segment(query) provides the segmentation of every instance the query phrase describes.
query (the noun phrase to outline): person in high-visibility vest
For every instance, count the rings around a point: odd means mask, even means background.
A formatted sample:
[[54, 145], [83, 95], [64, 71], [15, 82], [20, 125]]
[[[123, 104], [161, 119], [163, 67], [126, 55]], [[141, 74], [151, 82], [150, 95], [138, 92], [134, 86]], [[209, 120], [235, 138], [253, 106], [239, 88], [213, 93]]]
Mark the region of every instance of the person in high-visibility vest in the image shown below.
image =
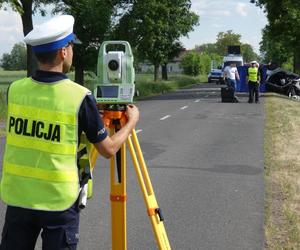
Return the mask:
[[95, 98], [88, 89], [68, 79], [66, 74], [70, 69], [72, 62], [74, 44], [79, 42], [73, 33], [74, 18], [69, 15], [59, 15], [34, 28], [24, 39], [27, 44], [31, 45], [38, 62], [39, 70], [32, 76], [15, 81], [10, 86], [8, 93], [7, 135], [3, 162], [1, 185], [1, 198], [7, 205], [0, 250], [33, 250], [40, 231], [44, 249], [60, 250], [65, 249], [76, 249], [79, 237], [79, 211], [78, 202], [80, 195], [80, 187], [77, 162], [77, 152], [81, 133], [85, 132], [87, 138], [104, 157], [109, 158], [115, 154], [126, 140], [139, 118], [139, 111], [135, 105], [127, 105], [128, 122], [112, 137], [108, 135], [98, 111]]
[[255, 103], [259, 103], [259, 90], [260, 76], [258, 68], [258, 64], [256, 61], [252, 61], [251, 64], [252, 65], [248, 68], [247, 75], [247, 79], [249, 91], [249, 98], [248, 103], [253, 103], [255, 96]]

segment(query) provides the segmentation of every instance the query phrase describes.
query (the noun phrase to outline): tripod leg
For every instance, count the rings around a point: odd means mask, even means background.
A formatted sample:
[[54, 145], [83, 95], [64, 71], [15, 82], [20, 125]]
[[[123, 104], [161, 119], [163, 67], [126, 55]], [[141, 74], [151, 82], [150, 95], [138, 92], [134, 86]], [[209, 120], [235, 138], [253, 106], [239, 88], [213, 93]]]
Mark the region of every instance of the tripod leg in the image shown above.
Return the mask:
[[[138, 179], [143, 194], [147, 209], [148, 214], [151, 221], [152, 227], [160, 250], [166, 250], [171, 249], [165, 228], [163, 222], [163, 217], [160, 209], [156, 200], [152, 185], [140, 146], [135, 130], [132, 130], [132, 141], [130, 137], [127, 140], [127, 141], [132, 159], [134, 166]], [[137, 152], [135, 152], [135, 147]]]
[[126, 147], [125, 142], [118, 153], [119, 154], [118, 158], [122, 160], [120, 162], [116, 157], [112, 157], [110, 161], [111, 181], [111, 191], [110, 195], [111, 205], [111, 210], [112, 232], [112, 250], [126, 250], [127, 248], [126, 217]]

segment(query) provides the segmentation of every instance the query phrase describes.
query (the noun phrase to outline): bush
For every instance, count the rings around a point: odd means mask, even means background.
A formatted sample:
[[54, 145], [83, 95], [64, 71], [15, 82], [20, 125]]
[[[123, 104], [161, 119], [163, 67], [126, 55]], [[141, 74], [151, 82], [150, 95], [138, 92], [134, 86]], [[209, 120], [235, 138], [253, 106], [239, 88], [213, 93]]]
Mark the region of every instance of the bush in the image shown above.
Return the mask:
[[210, 72], [211, 68], [211, 58], [207, 53], [206, 55], [205, 53], [200, 56], [200, 74], [208, 74]]
[[136, 87], [137, 90], [140, 98], [164, 93], [176, 90], [176, 89], [185, 87], [193, 85], [203, 81], [206, 77], [201, 76], [199, 77], [194, 77], [186, 75], [176, 74], [171, 74], [168, 81], [161, 81], [155, 82], [151, 79], [153, 79], [153, 75], [139, 74], [135, 77], [137, 78]]
[[196, 76], [200, 74], [201, 63], [201, 59], [199, 54], [193, 51], [188, 53], [183, 57], [181, 64], [181, 68], [182, 67], [185, 74], [193, 76]]
[[204, 53], [200, 54], [194, 51], [187, 53], [182, 60], [181, 65], [185, 74], [193, 76], [197, 76], [201, 74], [205, 75], [209, 73], [211, 68], [211, 62], [213, 58], [213, 56], [209, 55], [210, 54]]

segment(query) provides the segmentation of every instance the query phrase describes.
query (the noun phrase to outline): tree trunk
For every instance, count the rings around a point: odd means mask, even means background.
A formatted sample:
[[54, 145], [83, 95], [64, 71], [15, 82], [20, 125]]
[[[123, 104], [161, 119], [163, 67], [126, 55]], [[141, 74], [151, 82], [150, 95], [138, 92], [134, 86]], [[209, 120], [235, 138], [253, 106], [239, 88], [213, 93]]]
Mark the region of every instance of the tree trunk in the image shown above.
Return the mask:
[[163, 64], [162, 67], [162, 79], [167, 81], [168, 79], [168, 77], [167, 64]]
[[158, 80], [159, 76], [159, 66], [161, 66], [157, 63], [155, 63], [154, 68], [154, 81], [156, 82]]
[[[23, 28], [23, 33], [25, 37], [33, 28], [32, 15], [33, 12], [32, 9], [32, 0], [28, 1], [29, 0], [23, 0], [21, 1], [23, 9], [23, 13], [21, 15], [22, 22]], [[33, 75], [36, 70], [37, 66], [36, 60], [34, 54], [33, 54], [31, 46], [27, 45], [27, 76], [29, 76]]]
[[85, 84], [84, 83], [84, 71], [82, 66], [78, 65], [76, 65], [75, 68], [75, 82], [81, 85]]

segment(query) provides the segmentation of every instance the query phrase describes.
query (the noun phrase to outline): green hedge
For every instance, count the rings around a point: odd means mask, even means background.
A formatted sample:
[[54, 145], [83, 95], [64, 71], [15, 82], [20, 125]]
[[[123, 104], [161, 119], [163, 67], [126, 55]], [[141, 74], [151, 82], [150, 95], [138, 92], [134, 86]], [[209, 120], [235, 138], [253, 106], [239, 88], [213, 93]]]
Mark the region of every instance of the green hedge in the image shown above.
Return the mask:
[[139, 95], [139, 98], [141, 98], [153, 95], [160, 94], [176, 90], [177, 89], [190, 86], [199, 83], [208, 81], [207, 80], [207, 76], [201, 76], [195, 77], [184, 75], [170, 75], [169, 80], [167, 81], [162, 81], [162, 80], [155, 82], [153, 80], [153, 75], [147, 75], [143, 74], [141, 75], [137, 75], [136, 78], [136, 88]]

